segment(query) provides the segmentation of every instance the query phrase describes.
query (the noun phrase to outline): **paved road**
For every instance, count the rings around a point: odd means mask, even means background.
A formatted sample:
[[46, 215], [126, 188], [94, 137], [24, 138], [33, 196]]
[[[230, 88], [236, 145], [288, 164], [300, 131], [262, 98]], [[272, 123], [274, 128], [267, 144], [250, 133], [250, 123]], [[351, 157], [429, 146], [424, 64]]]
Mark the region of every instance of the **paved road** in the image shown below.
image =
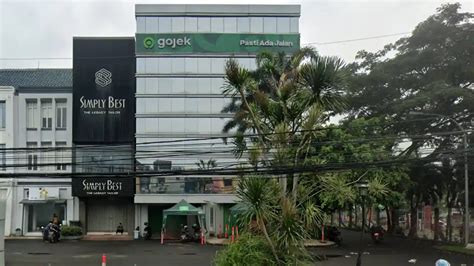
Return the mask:
[[[162, 246], [158, 241], [66, 241], [56, 244], [45, 243], [40, 240], [7, 240], [6, 245], [6, 260], [8, 266], [77, 266], [100, 265], [102, 253], [106, 253], [108, 257], [107, 266], [136, 266], [159, 265], [211, 265], [213, 257], [220, 247], [208, 245], [169, 243]], [[399, 266], [403, 265], [432, 266], [437, 259], [442, 257], [449, 260], [452, 266], [459, 266], [463, 264], [467, 266], [474, 266], [474, 256], [469, 256], [442, 252], [432, 248], [431, 243], [423, 241], [415, 241], [397, 238], [387, 238], [385, 242], [379, 245], [372, 245], [368, 234], [365, 239], [364, 251], [370, 253], [363, 256], [362, 265], [367, 266]], [[354, 266], [356, 261], [356, 255], [351, 255], [351, 251], [356, 253], [359, 242], [359, 232], [343, 231], [344, 243], [342, 247], [311, 250], [321, 255], [326, 255], [329, 259], [316, 263], [316, 265], [327, 266], [343, 266], [347, 265]], [[417, 259], [417, 264], [409, 264], [408, 260], [413, 258]]]
[[[437, 250], [432, 247], [432, 242], [424, 241], [416, 241], [395, 237], [389, 238], [388, 236], [382, 244], [373, 245], [369, 235], [364, 238], [364, 251], [369, 253], [362, 256], [362, 265], [379, 266], [377, 265], [390, 266], [412, 265], [419, 266], [434, 266], [437, 259], [442, 258], [446, 259], [450, 262], [452, 266], [459, 266], [464, 264], [467, 266], [474, 266], [474, 256], [450, 253]], [[356, 261], [357, 255], [350, 253], [358, 251], [360, 233], [351, 231], [342, 231], [344, 244], [342, 247], [328, 249], [323, 251], [318, 251], [319, 254], [325, 254], [329, 256], [328, 260], [320, 262], [318, 265], [327, 266], [335, 266], [356, 265]], [[413, 258], [417, 260], [416, 264], [411, 264], [407, 261]]]
[[140, 266], [163, 265], [211, 265], [211, 261], [215, 253], [219, 248], [215, 246], [201, 246], [197, 244], [188, 244], [170, 243], [162, 246], [159, 241], [65, 241], [55, 244], [44, 243], [40, 240], [6, 240], [6, 266], [86, 266], [90, 265], [95, 266], [101, 266], [101, 258], [103, 253], [107, 254], [107, 266]]

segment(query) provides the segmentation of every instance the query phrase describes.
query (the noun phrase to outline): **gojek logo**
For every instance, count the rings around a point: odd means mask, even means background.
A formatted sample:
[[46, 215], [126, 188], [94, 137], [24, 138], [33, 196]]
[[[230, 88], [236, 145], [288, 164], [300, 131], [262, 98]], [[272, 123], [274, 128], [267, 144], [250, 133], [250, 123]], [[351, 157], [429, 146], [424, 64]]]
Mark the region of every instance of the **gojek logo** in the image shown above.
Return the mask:
[[180, 46], [191, 46], [191, 38], [184, 36], [185, 37], [177, 38], [158, 38], [155, 42], [155, 39], [151, 37], [146, 37], [143, 42], [145, 48], [148, 49], [152, 49], [157, 43], [157, 47], [161, 49], [168, 47], [173, 49]]
[[112, 73], [106, 69], [102, 68], [95, 73], [95, 83], [100, 86], [103, 87], [107, 86], [107, 85], [111, 84], [112, 80]]

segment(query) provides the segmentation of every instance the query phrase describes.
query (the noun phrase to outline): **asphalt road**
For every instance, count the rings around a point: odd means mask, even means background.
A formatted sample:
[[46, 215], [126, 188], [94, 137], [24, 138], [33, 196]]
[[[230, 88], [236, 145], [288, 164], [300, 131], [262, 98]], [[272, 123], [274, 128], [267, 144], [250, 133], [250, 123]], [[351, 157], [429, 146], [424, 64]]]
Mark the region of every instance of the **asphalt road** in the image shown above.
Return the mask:
[[[448, 260], [452, 266], [474, 266], [474, 256], [471, 256], [455, 253], [446, 252], [433, 248], [433, 242], [420, 240], [416, 241], [412, 240], [386, 236], [383, 243], [375, 245], [372, 242], [368, 234], [363, 239], [363, 252], [366, 252], [362, 257], [362, 265], [375, 266], [381, 265], [386, 266], [399, 266], [404, 265], [427, 266], [434, 266], [436, 261], [441, 258]], [[342, 231], [343, 239], [344, 244], [340, 247], [327, 249], [322, 251], [318, 249], [317, 253], [328, 256], [328, 260], [320, 262], [318, 265], [327, 266], [343, 266], [348, 265], [352, 266], [356, 265], [357, 255], [353, 253], [358, 252], [360, 237], [360, 232], [346, 231]], [[407, 261], [412, 259], [416, 259], [416, 263], [412, 264]]]
[[169, 243], [161, 246], [159, 241], [64, 241], [54, 244], [45, 243], [40, 240], [6, 240], [6, 266], [86, 266], [90, 265], [95, 266], [100, 266], [102, 261], [102, 254], [106, 253], [107, 259], [107, 266], [140, 266], [163, 265], [211, 265], [212, 258], [219, 247], [207, 245], [203, 246], [194, 243], [190, 244]]
[[[159, 241], [64, 241], [57, 244], [44, 243], [40, 240], [6, 240], [6, 261], [8, 266], [76, 266], [101, 265], [101, 257], [104, 252], [107, 256], [107, 266], [183, 265], [211, 265], [213, 256], [221, 247], [209, 245], [170, 243], [161, 246]], [[364, 238], [363, 250], [367, 253], [362, 257], [362, 266], [398, 266], [402, 265], [433, 266], [438, 258], [445, 258], [454, 266], [474, 266], [474, 256], [470, 256], [452, 253], [442, 252], [433, 248], [431, 242], [423, 241], [415, 241], [398, 238], [386, 238], [382, 244], [373, 245], [368, 235]], [[338, 247], [311, 250], [322, 257], [326, 256], [328, 260], [317, 262], [316, 265], [327, 266], [355, 266], [357, 256], [353, 253], [359, 250], [359, 232], [343, 231], [344, 246]], [[416, 265], [407, 262], [411, 259], [417, 259]]]

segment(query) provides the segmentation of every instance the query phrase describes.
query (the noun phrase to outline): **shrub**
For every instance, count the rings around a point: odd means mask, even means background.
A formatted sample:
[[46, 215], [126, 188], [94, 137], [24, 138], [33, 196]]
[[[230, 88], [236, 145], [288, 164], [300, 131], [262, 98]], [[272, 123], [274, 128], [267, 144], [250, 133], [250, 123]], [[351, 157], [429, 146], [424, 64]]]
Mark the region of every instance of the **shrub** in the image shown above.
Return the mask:
[[81, 227], [75, 226], [62, 226], [61, 229], [61, 235], [64, 236], [78, 236], [82, 235], [82, 231]]
[[268, 244], [263, 237], [247, 234], [243, 234], [239, 237], [238, 241], [225, 247], [225, 248], [217, 253], [214, 259], [214, 264], [218, 266], [250, 265], [260, 265], [264, 266], [269, 265], [277, 265], [273, 256], [270, 248]]

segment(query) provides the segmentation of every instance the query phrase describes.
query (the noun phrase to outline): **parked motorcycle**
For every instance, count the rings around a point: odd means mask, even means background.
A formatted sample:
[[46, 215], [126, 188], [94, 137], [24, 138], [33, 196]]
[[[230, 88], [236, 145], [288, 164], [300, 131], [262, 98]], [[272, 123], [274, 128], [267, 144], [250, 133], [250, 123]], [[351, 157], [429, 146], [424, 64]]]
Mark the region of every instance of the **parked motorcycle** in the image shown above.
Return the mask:
[[58, 225], [54, 224], [52, 224], [49, 228], [47, 236], [48, 236], [47, 239], [50, 243], [55, 243], [59, 242], [60, 236], [60, 228]]
[[180, 238], [180, 240], [182, 243], [189, 242], [199, 242], [200, 240], [200, 227], [196, 224], [195, 223], [192, 227], [192, 229], [191, 231], [187, 225], [182, 226]]
[[382, 226], [378, 225], [373, 225], [370, 229], [371, 237], [372, 239], [375, 244], [381, 243], [383, 240], [384, 234], [385, 232]]

